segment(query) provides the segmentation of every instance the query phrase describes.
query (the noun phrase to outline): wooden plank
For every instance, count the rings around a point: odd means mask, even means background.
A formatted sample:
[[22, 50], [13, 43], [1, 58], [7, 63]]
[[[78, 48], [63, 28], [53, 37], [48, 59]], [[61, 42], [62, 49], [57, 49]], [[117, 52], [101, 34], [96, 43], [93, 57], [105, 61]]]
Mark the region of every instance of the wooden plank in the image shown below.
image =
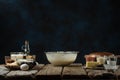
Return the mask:
[[33, 70], [25, 71], [15, 70], [17, 71], [11, 71], [6, 75], [6, 79], [9, 80], [14, 80], [12, 79], [17, 80], [27, 80], [25, 79], [30, 80], [34, 80], [35, 79], [35, 75], [38, 71], [37, 70]]
[[102, 80], [107, 79], [111, 80], [112, 78], [112, 80], [117, 78], [116, 77], [114, 74], [114, 72], [110, 71], [112, 72], [110, 72], [106, 70], [94, 70], [90, 69], [92, 70], [88, 69], [90, 70], [85, 70], [88, 72], [88, 76], [93, 79], [104, 79]]
[[18, 70], [14, 70], [10, 71], [7, 75], [6, 73], [6, 78], [10, 80], [12, 79], [19, 80], [27, 80], [25, 79], [30, 80], [36, 79], [35, 78], [35, 76], [37, 72], [41, 69], [43, 69], [41, 68], [45, 65], [42, 64], [40, 64], [36, 66], [32, 69], [27, 71]]
[[40, 80], [38, 79], [43, 80], [50, 80], [55, 79], [53, 80], [57, 79], [55, 80], [60, 80], [61, 78], [62, 67], [58, 66], [54, 66], [50, 64], [47, 65], [40, 70], [36, 75], [37, 79]]
[[89, 77], [87, 75], [86, 71], [82, 68], [81, 64], [75, 64], [73, 65], [72, 65], [64, 67], [62, 74], [63, 79], [89, 79]]
[[34, 67], [33, 66], [33, 70], [41, 70], [44, 66], [44, 64], [39, 64]]
[[5, 76], [10, 77], [25, 76], [31, 76], [35, 75], [38, 71], [39, 70], [31, 70], [27, 71], [15, 70], [16, 71], [11, 71]]
[[9, 68], [8, 70], [4, 65], [0, 65], [0, 80], [4, 80], [5, 79], [5, 75], [9, 72]]
[[120, 66], [115, 72], [115, 74], [117, 78], [117, 80], [120, 80]]
[[2, 76], [6, 75], [9, 71], [9, 69], [7, 69], [4, 65], [0, 65], [0, 76]]

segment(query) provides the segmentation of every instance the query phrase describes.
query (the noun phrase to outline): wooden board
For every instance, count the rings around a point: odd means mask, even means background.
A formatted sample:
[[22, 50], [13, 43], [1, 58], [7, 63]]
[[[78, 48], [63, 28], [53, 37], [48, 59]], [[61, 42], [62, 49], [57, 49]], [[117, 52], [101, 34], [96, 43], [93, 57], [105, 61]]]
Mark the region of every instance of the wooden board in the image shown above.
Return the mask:
[[0, 65], [0, 76], [2, 76], [6, 75], [9, 71], [9, 69], [7, 69], [4, 65]]
[[86, 71], [82, 68], [81, 64], [76, 64], [72, 65], [64, 67], [62, 74], [63, 79], [88, 79], [88, 77]]
[[61, 79], [62, 67], [58, 66], [54, 66], [50, 64], [46, 65], [45, 67], [42, 67], [44, 68], [40, 70], [36, 75], [37, 79], [42, 79], [43, 80], [47, 79], [50, 80], [55, 79], [60, 80]]
[[115, 74], [117, 78], [117, 80], [120, 80], [120, 66], [119, 69], [115, 71]]
[[31, 70], [26, 71], [18, 70], [14, 70], [10, 71], [7, 75], [6, 73], [6, 78], [10, 80], [10, 79], [23, 80], [25, 79], [30, 80], [35, 79], [35, 76], [37, 72], [41, 69], [43, 69], [41, 68], [45, 65], [42, 64], [40, 64], [36, 66]]
[[16, 76], [14, 77], [21, 76], [30, 76], [34, 75], [39, 71], [37, 70], [31, 70], [27, 71], [15, 70], [16, 71], [11, 71], [5, 76], [9, 77], [13, 77]]
[[39, 64], [34, 67], [33, 66], [33, 70], [41, 70], [44, 66], [44, 64]]
[[5, 75], [9, 72], [9, 68], [8, 70], [4, 65], [0, 65], [0, 80], [4, 80], [5, 79]]
[[88, 74], [89, 77], [93, 79], [110, 79], [108, 80], [112, 79], [116, 79], [116, 76], [115, 76], [113, 71], [110, 71], [110, 72], [106, 70], [94, 70], [90, 69], [92, 70], [88, 69], [90, 70], [86, 70]]
[[101, 70], [95, 69], [86, 69], [85, 67], [85, 70], [81, 64], [72, 64], [69, 66], [62, 67], [58, 66], [54, 66], [50, 64], [44, 65], [45, 64], [40, 64], [36, 66], [31, 70], [26, 71], [16, 70], [11, 70], [11, 71], [4, 66], [5, 65], [0, 65], [0, 80], [120, 80], [120, 68], [114, 72], [114, 71]]

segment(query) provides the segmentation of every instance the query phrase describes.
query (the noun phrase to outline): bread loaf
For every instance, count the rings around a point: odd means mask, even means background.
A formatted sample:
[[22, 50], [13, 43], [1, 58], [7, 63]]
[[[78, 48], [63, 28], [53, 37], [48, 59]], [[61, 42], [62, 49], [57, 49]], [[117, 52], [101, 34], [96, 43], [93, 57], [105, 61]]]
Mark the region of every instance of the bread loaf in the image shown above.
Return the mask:
[[96, 56], [94, 57], [99, 56], [111, 56], [115, 54], [108, 52], [93, 52], [88, 55], [92, 56]]

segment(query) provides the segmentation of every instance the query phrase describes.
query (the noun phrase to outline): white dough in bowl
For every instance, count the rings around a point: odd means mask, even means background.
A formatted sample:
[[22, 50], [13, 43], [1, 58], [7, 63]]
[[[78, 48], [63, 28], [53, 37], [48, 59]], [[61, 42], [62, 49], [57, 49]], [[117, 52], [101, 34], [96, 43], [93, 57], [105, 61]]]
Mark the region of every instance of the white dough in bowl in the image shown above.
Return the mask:
[[61, 66], [63, 66], [68, 65], [72, 63], [76, 60], [77, 54], [77, 52], [69, 52], [71, 51], [67, 52], [63, 52], [61, 51], [59, 52], [50, 52], [46, 53], [47, 58], [50, 63], [54, 65]]

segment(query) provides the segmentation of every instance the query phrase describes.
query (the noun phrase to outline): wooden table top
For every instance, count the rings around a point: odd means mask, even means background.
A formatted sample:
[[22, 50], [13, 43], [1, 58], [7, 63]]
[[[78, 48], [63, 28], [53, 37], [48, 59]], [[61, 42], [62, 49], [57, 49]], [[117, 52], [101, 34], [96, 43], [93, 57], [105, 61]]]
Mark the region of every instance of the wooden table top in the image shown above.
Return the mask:
[[63, 67], [59, 66], [54, 66], [50, 64], [40, 64], [36, 66], [31, 70], [26, 71], [16, 70], [10, 70], [3, 65], [0, 65], [0, 80], [14, 80], [12, 79], [17, 80], [74, 80], [72, 79], [77, 80], [94, 80], [92, 79], [96, 80], [94, 79], [101, 80], [120, 80], [120, 67], [118, 70], [114, 71], [109, 71], [102, 69], [86, 69], [79, 63], [75, 63], [73, 64], [72, 64], [68, 66]]

